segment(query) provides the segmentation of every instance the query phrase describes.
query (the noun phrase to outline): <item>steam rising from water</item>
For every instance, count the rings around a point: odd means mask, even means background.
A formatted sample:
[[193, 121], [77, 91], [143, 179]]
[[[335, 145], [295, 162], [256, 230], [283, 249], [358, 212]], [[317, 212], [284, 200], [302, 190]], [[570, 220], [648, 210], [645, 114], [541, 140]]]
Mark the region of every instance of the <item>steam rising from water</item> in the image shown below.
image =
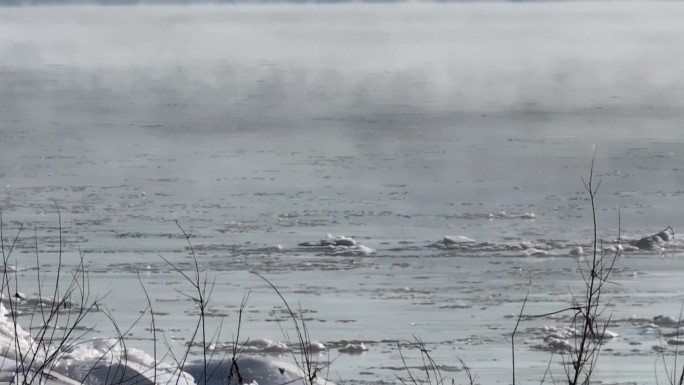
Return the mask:
[[343, 105], [376, 107], [396, 103], [435, 110], [508, 109], [528, 111], [550, 108], [632, 107], [636, 105], [675, 106], [682, 102], [684, 52], [671, 49], [684, 35], [680, 22], [684, 9], [679, 3], [664, 3], [655, 8], [649, 3], [605, 4], [562, 4], [345, 5], [323, 6], [152, 7], [0, 9], [0, 64], [7, 70], [37, 71], [62, 66], [54, 81], [84, 89], [104, 87], [121, 91], [157, 86], [193, 96], [199, 91], [214, 97], [227, 97], [236, 89], [255, 96], [250, 104], [281, 104], [285, 96], [296, 101], [285, 101], [288, 107], [318, 94]]
[[[319, 147], [324, 155], [361, 156], [370, 152], [392, 156], [409, 148], [430, 153], [425, 135], [453, 143], [446, 159], [438, 159], [428, 174], [445, 180], [503, 178], [514, 173], [527, 180], [537, 176], [536, 160], [508, 162], [492, 141], [511, 138], [580, 139], [584, 159], [591, 153], [589, 145], [620, 142], [636, 146], [648, 138], [677, 137], [684, 93], [684, 52], [672, 48], [684, 38], [684, 6], [674, 3], [595, 4], [512, 4], [273, 6], [113, 7], [55, 7], [0, 10], [0, 112], [13, 131], [24, 128], [33, 143], [53, 132], [67, 152], [88, 150], [103, 156], [141, 151], [162, 157], [196, 146], [192, 151], [207, 151], [202, 142], [217, 143], [198, 132], [230, 136], [222, 144], [228, 153], [253, 146], [254, 139], [263, 150], [300, 152]], [[192, 175], [206, 174], [206, 167], [182, 161], [169, 172], [158, 170], [162, 177], [185, 172]], [[365, 169], [342, 174], [363, 184], [378, 180], [378, 175]], [[503, 154], [544, 152], [543, 148], [519, 148], [513, 140]], [[240, 166], [228, 161], [216, 164], [228, 174], [239, 173]], [[7, 165], [17, 154], [5, 150], [0, 158]], [[412, 177], [422, 179], [426, 174], [410, 166]], [[110, 169], [113, 179], [125, 179], [120, 170]], [[274, 169], [279, 166], [262, 158], [263, 168]], [[400, 178], [381, 178], [387, 183], [401, 183]], [[626, 166], [609, 164], [610, 170]], [[258, 140], [249, 135], [263, 133]], [[189, 134], [193, 140], [178, 139]]]

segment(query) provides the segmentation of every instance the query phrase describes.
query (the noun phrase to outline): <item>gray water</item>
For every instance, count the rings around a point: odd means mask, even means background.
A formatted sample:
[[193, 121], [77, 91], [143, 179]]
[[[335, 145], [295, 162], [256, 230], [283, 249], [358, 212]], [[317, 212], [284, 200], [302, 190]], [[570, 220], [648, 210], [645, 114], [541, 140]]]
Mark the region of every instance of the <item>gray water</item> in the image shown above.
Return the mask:
[[[465, 382], [459, 357], [472, 367], [481, 383], [510, 383], [510, 335], [531, 278], [533, 285], [527, 312], [539, 314], [567, 307], [581, 286], [577, 257], [568, 254], [578, 244], [589, 250], [592, 234], [590, 206], [580, 176], [587, 178], [593, 153], [601, 185], [597, 199], [599, 235], [611, 243], [619, 234], [631, 240], [671, 227], [682, 228], [684, 182], [683, 135], [684, 69], [682, 3], [628, 3], [324, 5], [149, 7], [60, 7], [0, 9], [0, 196], [6, 240], [25, 222], [13, 259], [22, 291], [36, 294], [34, 233], [39, 241], [41, 273], [55, 276], [59, 241], [57, 206], [61, 214], [66, 266], [76, 266], [79, 248], [84, 251], [93, 293], [107, 294], [105, 302], [122, 325], [132, 324], [146, 306], [137, 271], [154, 301], [157, 321], [174, 348], [182, 350], [195, 323], [197, 311], [185, 294], [191, 287], [160, 255], [187, 272], [194, 267], [177, 221], [189, 234], [201, 268], [215, 284], [210, 304], [212, 329], [223, 319], [220, 338], [229, 343], [235, 334], [237, 309], [244, 294], [251, 290], [242, 336], [281, 341], [282, 302], [251, 270], [266, 275], [294, 306], [305, 310], [312, 338], [330, 347], [330, 379], [356, 382], [395, 381], [402, 365], [396, 343], [422, 337], [450, 377]], [[653, 383], [658, 336], [641, 326], [657, 314], [679, 316], [682, 245], [677, 240], [658, 252], [628, 251], [618, 259], [609, 309], [620, 337], [607, 344], [597, 376], [603, 381]], [[519, 381], [539, 382], [551, 355], [533, 347], [538, 325], [567, 326], [567, 319], [547, 318], [523, 324], [516, 361]], [[330, 234], [350, 236], [376, 252], [369, 256], [330, 255], [332, 250], [297, 246]], [[131, 344], [150, 351], [149, 318], [131, 329]], [[439, 243], [446, 234], [476, 239], [475, 244], [446, 249]], [[369, 350], [360, 356], [337, 352], [347, 341], [363, 341]], [[562, 378], [561, 355], [553, 356], [553, 375]], [[94, 334], [111, 336], [112, 328], [100, 320]], [[410, 365], [420, 365], [416, 352], [404, 351]]]

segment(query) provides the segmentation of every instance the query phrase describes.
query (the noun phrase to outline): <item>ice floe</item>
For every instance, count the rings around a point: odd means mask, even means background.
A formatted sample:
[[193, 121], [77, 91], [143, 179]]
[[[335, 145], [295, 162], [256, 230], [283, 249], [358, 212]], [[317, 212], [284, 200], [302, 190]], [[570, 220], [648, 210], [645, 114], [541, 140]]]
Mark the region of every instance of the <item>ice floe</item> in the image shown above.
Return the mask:
[[510, 213], [505, 212], [507, 211], [500, 211], [495, 213], [491, 212], [486, 215], [487, 218], [491, 220], [496, 219], [536, 219], [536, 214], [532, 212]]
[[477, 242], [473, 239], [465, 236], [457, 235], [459, 236], [444, 236], [442, 240], [443, 244], [446, 246], [456, 245], [466, 243], [475, 243]]
[[310, 241], [299, 243], [299, 246], [310, 247], [318, 247], [339, 246], [352, 247], [356, 245], [356, 241], [352, 238], [347, 237], [343, 236], [335, 236], [331, 234], [326, 234], [328, 235], [316, 241]]
[[355, 354], [361, 354], [369, 350], [364, 343], [349, 343], [344, 346], [339, 348], [338, 352], [342, 353]]
[[309, 351], [312, 352], [317, 353], [326, 351], [327, 349], [326, 345], [320, 342], [314, 341], [313, 341], [308, 344]]
[[[486, 254], [492, 256], [516, 256], [525, 257], [566, 256], [581, 257], [587, 254], [591, 254], [594, 246], [590, 239], [583, 243], [571, 240], [545, 239], [541, 238], [533, 240], [519, 239], [508, 237], [502, 241], [486, 241], [476, 240], [465, 235], [446, 235], [436, 242], [428, 244], [427, 247], [464, 252], [462, 255], [475, 254]], [[675, 240], [673, 228], [669, 227], [654, 235], [641, 238], [630, 238], [623, 236], [618, 239], [601, 239], [602, 248], [596, 248], [596, 255], [622, 255], [628, 253], [666, 253], [684, 251], [684, 243]], [[503, 219], [503, 212], [492, 216]], [[530, 217], [531, 215], [522, 214], [516, 218], [524, 216]]]
[[[558, 327], [548, 325], [541, 327], [528, 329], [527, 332], [534, 338], [526, 342], [532, 349], [553, 352], [570, 352], [575, 349], [576, 339], [581, 337], [581, 331], [570, 327]], [[610, 330], [604, 330], [601, 335], [602, 342], [606, 342], [619, 337], [619, 334]]]
[[547, 256], [551, 253], [545, 250], [540, 250], [536, 248], [532, 247], [523, 250], [523, 254], [527, 256], [538, 257]]
[[507, 218], [507, 214], [505, 211], [501, 211], [497, 213], [492, 213], [491, 211], [488, 215], [488, 218], [493, 219], [500, 219]]
[[[245, 354], [260, 355], [279, 356], [288, 355], [293, 352], [299, 352], [305, 349], [312, 353], [319, 353], [327, 351], [329, 349], [326, 343], [315, 341], [308, 342], [303, 346], [298, 342], [288, 342], [276, 341], [266, 338], [258, 338], [240, 342], [237, 346], [238, 350]], [[235, 346], [233, 342], [219, 343], [212, 346], [213, 350], [220, 351], [232, 351]]]
[[353, 238], [340, 235], [341, 236], [328, 235], [316, 241], [310, 241], [299, 243], [298, 246], [312, 249], [321, 250], [330, 255], [337, 256], [369, 256], [377, 253], [374, 249], [357, 243]]
[[681, 325], [681, 321], [676, 318], [670, 316], [666, 316], [660, 315], [659, 316], [655, 316], [652, 321], [652, 323], [658, 326], [663, 327], [678, 327]]
[[641, 250], [659, 250], [667, 243], [673, 241], [675, 236], [674, 230], [670, 225], [663, 230], [656, 234], [643, 237], [638, 240], [630, 242], [630, 245], [636, 247]]
[[241, 349], [246, 352], [251, 353], [285, 353], [291, 351], [291, 349], [285, 342], [281, 342], [263, 338], [260, 339], [251, 339], [241, 344]]
[[440, 240], [430, 245], [432, 247], [441, 249], [461, 251], [469, 253], [502, 253], [509, 254], [513, 256], [546, 256], [552, 254], [552, 246], [542, 243], [534, 243], [530, 241], [524, 241], [504, 243], [480, 242], [466, 236], [460, 235], [447, 235]]
[[336, 246], [328, 252], [330, 255], [341, 256], [368, 256], [373, 255], [376, 251], [369, 247], [362, 245], [358, 245], [349, 247], [341, 246]]
[[584, 255], [584, 250], [582, 246], [575, 246], [570, 249], [568, 254], [572, 256], [579, 256]]
[[8, 299], [14, 304], [13, 309], [20, 312], [25, 311], [34, 311], [38, 305], [42, 308], [56, 307], [58, 306], [62, 309], [69, 309], [74, 306], [74, 302], [64, 299], [60, 300], [56, 300], [52, 297], [48, 296], [30, 296], [20, 292], [16, 292], [13, 296], [6, 298], [5, 294], [0, 294], [0, 300], [6, 301]]

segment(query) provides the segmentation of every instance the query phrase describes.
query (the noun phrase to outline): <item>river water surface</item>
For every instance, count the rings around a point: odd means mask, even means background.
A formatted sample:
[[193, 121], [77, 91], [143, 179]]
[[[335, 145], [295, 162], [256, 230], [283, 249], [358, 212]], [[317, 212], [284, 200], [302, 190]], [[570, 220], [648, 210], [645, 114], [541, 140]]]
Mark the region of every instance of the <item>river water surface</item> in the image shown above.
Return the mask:
[[[256, 341], [251, 352], [290, 358], [277, 343], [293, 332], [277, 294], [251, 271], [265, 275], [304, 317], [312, 339], [329, 347], [319, 360], [333, 360], [327, 377], [342, 382], [392, 382], [405, 375], [398, 345], [417, 337], [425, 342], [446, 376], [466, 383], [461, 358], [482, 383], [511, 383], [511, 334], [531, 280], [532, 286], [525, 314], [541, 314], [568, 307], [582, 287], [577, 246], [590, 253], [592, 236], [591, 206], [580, 176], [587, 178], [595, 151], [599, 237], [612, 247], [619, 234], [628, 242], [671, 226], [678, 232], [684, 215], [684, 50], [683, 3], [634, 3], [302, 5], [157, 7], [53, 7], [0, 9], [0, 198], [6, 242], [25, 224], [9, 262], [21, 293], [37, 295], [34, 238], [38, 240], [40, 272], [49, 281], [57, 275], [60, 208], [65, 270], [75, 268], [82, 250], [93, 296], [107, 295], [102, 301], [124, 328], [134, 323], [147, 304], [138, 275], [153, 301], [157, 328], [174, 350], [186, 347], [197, 318], [191, 286], [170, 264], [189, 274], [195, 265], [178, 223], [190, 236], [198, 263], [213, 288], [208, 309], [210, 331], [220, 329], [218, 353], [236, 336], [239, 302], [249, 293], [240, 339]], [[661, 349], [671, 369], [673, 349], [651, 323], [656, 315], [678, 317], [683, 299], [684, 244], [676, 239], [653, 251], [627, 249], [617, 260], [604, 315], [612, 319], [609, 329], [619, 335], [604, 346], [597, 377], [608, 383], [652, 383], [665, 378]], [[554, 378], [562, 380], [564, 356], [550, 353], [548, 335], [569, 325], [570, 314], [523, 321], [516, 336], [517, 381], [540, 382], [548, 365]], [[152, 351], [149, 315], [130, 329], [129, 345]], [[351, 237], [366, 248], [306, 247], [328, 235]], [[93, 336], [113, 335], [113, 328], [95, 313]], [[423, 366], [418, 351], [401, 349], [410, 367]], [[350, 343], [368, 349], [353, 355], [344, 349]], [[444, 245], [443, 236], [464, 237], [455, 245]]]

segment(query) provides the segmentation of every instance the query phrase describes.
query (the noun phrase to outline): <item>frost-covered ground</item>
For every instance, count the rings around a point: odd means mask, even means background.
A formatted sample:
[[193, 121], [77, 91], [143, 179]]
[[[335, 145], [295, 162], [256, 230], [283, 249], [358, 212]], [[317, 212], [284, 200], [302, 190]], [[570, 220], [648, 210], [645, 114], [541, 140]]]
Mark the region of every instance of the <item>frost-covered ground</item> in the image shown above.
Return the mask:
[[[530, 278], [534, 281], [527, 311], [533, 315], [567, 307], [580, 284], [576, 260], [590, 250], [590, 212], [579, 176], [586, 175], [594, 146], [602, 185], [598, 198], [600, 234], [614, 247], [620, 210], [623, 237], [634, 241], [670, 226], [679, 232], [684, 214], [683, 144], [684, 54], [678, 47], [684, 38], [684, 4], [667, 2], [649, 3], [619, 3], [173, 7], [85, 7], [0, 9], [0, 195], [6, 237], [27, 221], [12, 263], [26, 301], [35, 301], [34, 225], [41, 251], [41, 274], [56, 274], [57, 222], [54, 200], [61, 207], [67, 266], [76, 266], [78, 246], [84, 251], [93, 293], [102, 294], [120, 325], [131, 325], [146, 305], [137, 271], [154, 301], [157, 326], [176, 350], [184, 348], [198, 312], [186, 294], [191, 288], [159, 255], [185, 270], [193, 267], [175, 219], [190, 233], [200, 266], [216, 281], [209, 309], [209, 327], [216, 328], [223, 321], [217, 352], [230, 349], [241, 297], [251, 290], [241, 337], [251, 339], [246, 351], [288, 361], [278, 320], [289, 328], [279, 297], [249, 270], [266, 275], [297, 308], [300, 303], [313, 340], [325, 344], [334, 360], [329, 377], [353, 382], [394, 381], [402, 362], [395, 344], [419, 335], [429, 346], [447, 374], [465, 382], [457, 356], [469, 364], [482, 383], [506, 383], [510, 377], [510, 335]], [[673, 324], [658, 315], [678, 317], [681, 301], [682, 241], [676, 238], [655, 251], [627, 249], [617, 265], [610, 307], [617, 336], [605, 346], [598, 374], [605, 381], [653, 383], [659, 329], [670, 334]], [[563, 346], [568, 319], [550, 317], [522, 322], [517, 353], [518, 380], [537, 382], [546, 370], [550, 346]], [[149, 352], [153, 349], [148, 317], [131, 330], [129, 346]], [[113, 329], [95, 314], [93, 337], [112, 337]], [[411, 366], [423, 364], [405, 351]], [[552, 372], [562, 376], [560, 364]]]

